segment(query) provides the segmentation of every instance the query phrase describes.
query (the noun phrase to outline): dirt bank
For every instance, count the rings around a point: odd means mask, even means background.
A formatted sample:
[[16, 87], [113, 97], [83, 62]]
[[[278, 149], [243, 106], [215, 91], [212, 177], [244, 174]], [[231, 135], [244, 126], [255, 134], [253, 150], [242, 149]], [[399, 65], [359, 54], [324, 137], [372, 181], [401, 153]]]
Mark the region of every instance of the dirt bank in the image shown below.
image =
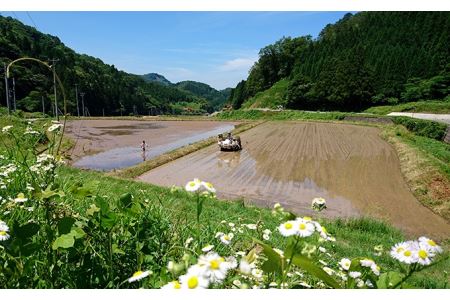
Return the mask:
[[264, 206], [272, 206], [276, 201], [298, 213], [312, 215], [310, 204], [313, 197], [321, 196], [327, 199], [328, 208], [324, 214], [331, 217], [341, 217], [367, 215], [383, 219], [411, 234], [426, 234], [436, 237], [448, 237], [450, 233], [450, 225], [443, 219], [421, 205], [409, 191], [400, 171], [398, 158], [393, 148], [378, 136], [379, 130], [375, 128], [342, 124], [289, 122], [271, 122], [259, 126], [242, 134], [244, 149], [241, 153], [220, 153], [216, 145], [209, 147], [157, 168], [139, 177], [139, 180], [161, 185], [183, 185], [189, 180], [195, 177], [212, 182], [218, 190], [218, 196], [225, 198], [244, 198]]
[[203, 121], [143, 121], [121, 120], [76, 120], [68, 122], [66, 132], [70, 138], [74, 139], [75, 145], [69, 152], [73, 161], [75, 161], [84, 156], [107, 151], [115, 151], [122, 156], [121, 149], [131, 149], [139, 155], [141, 141], [144, 139], [151, 149], [161, 148], [165, 145], [176, 143], [193, 136], [199, 135], [212, 130], [218, 130], [233, 127], [237, 122]]

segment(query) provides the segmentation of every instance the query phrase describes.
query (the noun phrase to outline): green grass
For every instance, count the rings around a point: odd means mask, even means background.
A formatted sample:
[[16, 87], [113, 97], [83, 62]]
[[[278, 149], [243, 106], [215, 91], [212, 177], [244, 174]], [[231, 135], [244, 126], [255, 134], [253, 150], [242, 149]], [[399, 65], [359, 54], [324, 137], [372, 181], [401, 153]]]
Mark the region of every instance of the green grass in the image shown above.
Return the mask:
[[432, 163], [449, 179], [450, 179], [450, 145], [444, 142], [440, 141], [430, 138], [422, 136], [415, 135], [411, 133], [398, 132], [398, 136], [402, 139], [402, 141], [415, 148], [422, 152], [425, 155], [430, 158]]
[[[154, 205], [160, 206], [168, 217], [171, 228], [176, 229], [171, 233], [177, 236], [177, 240], [181, 243], [193, 234], [191, 230], [194, 225], [195, 213], [195, 201], [187, 192], [170, 193], [170, 189], [128, 180], [108, 177], [98, 172], [82, 171], [72, 168], [62, 168], [59, 173], [60, 178], [67, 185], [77, 182], [98, 182], [97, 190], [99, 194], [113, 202], [117, 201], [118, 195], [129, 192], [133, 195], [135, 200], [143, 202], [148, 201]], [[385, 223], [372, 219], [360, 218], [356, 219], [321, 220], [328, 230], [337, 239], [335, 243], [322, 245], [336, 254], [339, 259], [343, 257], [371, 257], [384, 268], [391, 268], [396, 265], [392, 258], [386, 253], [379, 257], [375, 256], [373, 248], [377, 245], [383, 245], [385, 250], [389, 250], [395, 243], [405, 239], [400, 231]], [[264, 222], [264, 228], [270, 228], [274, 233], [271, 243], [282, 250], [286, 239], [275, 231], [280, 222], [278, 218], [272, 215], [271, 210], [246, 204], [241, 201], [207, 200], [204, 204], [201, 219], [204, 229], [201, 234], [202, 240], [202, 246], [212, 242], [221, 253], [227, 254], [227, 248], [220, 245], [214, 237], [216, 231], [224, 231], [224, 226], [219, 223], [223, 220], [235, 223], [251, 223]], [[410, 282], [414, 285], [426, 288], [432, 288], [445, 287], [448, 279], [442, 271], [450, 268], [450, 261], [415, 275]], [[76, 204], [76, 208], [81, 213], [92, 203], [87, 199]], [[243, 247], [251, 245], [243, 243]]]
[[235, 110], [231, 111], [222, 112], [215, 117], [220, 120], [278, 120], [280, 121], [285, 120], [342, 120], [346, 115], [352, 115], [348, 113], [336, 112], [310, 112], [293, 110], [273, 111], [249, 110]]
[[384, 106], [380, 106], [372, 107], [364, 111], [366, 113], [370, 113], [382, 115], [385, 115], [391, 112], [410, 112], [433, 113], [446, 114], [450, 113], [450, 101], [446, 100], [437, 101], [432, 100], [428, 101], [424, 101], [412, 102], [395, 105]]
[[282, 79], [276, 83], [271, 87], [265, 91], [259, 92], [254, 96], [243, 103], [242, 108], [246, 109], [257, 108], [276, 108], [280, 105], [284, 107], [286, 104], [285, 94], [287, 90], [289, 83], [289, 79]]

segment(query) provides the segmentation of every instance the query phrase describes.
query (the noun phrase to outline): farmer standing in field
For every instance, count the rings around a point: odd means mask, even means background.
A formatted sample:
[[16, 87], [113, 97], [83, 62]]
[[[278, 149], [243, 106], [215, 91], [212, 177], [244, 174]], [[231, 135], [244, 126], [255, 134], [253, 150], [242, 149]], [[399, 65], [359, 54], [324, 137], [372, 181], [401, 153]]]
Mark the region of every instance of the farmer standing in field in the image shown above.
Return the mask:
[[142, 151], [145, 152], [146, 150], [146, 145], [147, 147], [145, 140], [143, 140], [141, 146]]

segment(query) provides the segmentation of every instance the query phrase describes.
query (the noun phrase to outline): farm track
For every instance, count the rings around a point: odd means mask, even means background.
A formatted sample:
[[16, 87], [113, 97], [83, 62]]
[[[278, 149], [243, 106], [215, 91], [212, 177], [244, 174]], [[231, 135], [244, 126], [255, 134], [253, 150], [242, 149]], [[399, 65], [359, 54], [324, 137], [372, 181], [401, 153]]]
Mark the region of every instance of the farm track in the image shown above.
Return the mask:
[[314, 215], [310, 207], [311, 199], [320, 196], [327, 199], [328, 208], [323, 214], [328, 217], [346, 217], [366, 215], [383, 219], [410, 234], [425, 234], [438, 238], [448, 238], [450, 234], [450, 225], [442, 218], [436, 215], [419, 203], [410, 192], [402, 176], [396, 152], [389, 144], [379, 137], [379, 129], [371, 127], [343, 124], [299, 122], [268, 122], [241, 134], [244, 150], [240, 152], [220, 152], [215, 144], [150, 171], [140, 176], [138, 180], [160, 185], [170, 186], [174, 184], [182, 186], [195, 177], [212, 182], [217, 188], [219, 197], [228, 199], [243, 198], [258, 205], [271, 207], [274, 203], [279, 202], [287, 208], [299, 214]]

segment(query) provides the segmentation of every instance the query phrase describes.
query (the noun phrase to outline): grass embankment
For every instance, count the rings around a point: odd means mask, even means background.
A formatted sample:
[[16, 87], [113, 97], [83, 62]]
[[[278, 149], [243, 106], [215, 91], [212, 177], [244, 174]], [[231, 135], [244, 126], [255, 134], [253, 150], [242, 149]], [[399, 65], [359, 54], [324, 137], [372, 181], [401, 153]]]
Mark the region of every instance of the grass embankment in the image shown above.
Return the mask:
[[215, 117], [219, 120], [271, 120], [275, 121], [286, 120], [343, 120], [346, 116], [351, 114], [340, 112], [312, 112], [291, 110], [275, 111], [249, 110], [237, 110], [233, 111], [228, 111], [220, 113]]
[[415, 196], [421, 203], [446, 219], [450, 222], [450, 145], [440, 141], [430, 138], [416, 135], [409, 131], [404, 126], [389, 126], [384, 128], [382, 136], [393, 145], [399, 155], [401, 170], [411, 190]]
[[242, 107], [243, 109], [260, 108], [271, 108], [273, 109], [280, 105], [284, 107], [286, 104], [285, 94], [287, 90], [289, 83], [288, 79], [282, 79], [274, 84], [273, 86], [266, 90], [258, 93], [254, 96], [243, 103]]
[[372, 107], [364, 111], [366, 113], [370, 113], [382, 115], [385, 115], [392, 112], [406, 112], [425, 113], [429, 113], [446, 114], [450, 113], [450, 100], [433, 101], [424, 101], [412, 102], [395, 105], [380, 106]]
[[[204, 148], [212, 145], [217, 142], [217, 137], [212, 137], [207, 139], [191, 144], [184, 146], [161, 155], [132, 167], [127, 168], [113, 171], [108, 174], [114, 176], [124, 178], [134, 178], [162, 165], [179, 158]], [[237, 135], [258, 125], [262, 122], [252, 122], [237, 125], [233, 131], [233, 135]]]
[[[107, 199], [111, 199], [112, 205], [116, 205], [117, 196], [127, 192], [131, 193], [135, 200], [143, 203], [148, 202], [160, 207], [169, 220], [173, 238], [171, 247], [175, 248], [182, 245], [185, 240], [192, 235], [196, 210], [194, 198], [185, 192], [170, 193], [170, 189], [124, 179], [109, 177], [98, 172], [82, 171], [72, 168], [62, 168], [59, 173], [61, 179], [66, 185], [78, 182], [97, 182], [96, 192]], [[392, 245], [405, 238], [401, 232], [389, 225], [378, 221], [367, 219], [351, 219], [347, 220], [321, 220], [331, 234], [336, 237], [336, 242], [322, 245], [338, 257], [351, 257], [368, 256], [380, 263], [383, 269], [395, 267], [395, 263], [386, 251], [380, 257], [374, 256], [374, 247], [382, 244], [385, 250], [389, 250]], [[207, 199], [203, 206], [203, 212], [201, 218], [203, 229], [201, 234], [203, 245], [210, 243], [214, 244], [219, 252], [227, 251], [227, 247], [221, 246], [214, 236], [217, 231], [224, 231], [225, 226], [219, 222], [223, 220], [237, 224], [264, 222], [264, 228], [269, 228], [274, 232], [270, 242], [282, 250], [286, 240], [275, 229], [279, 223], [279, 219], [271, 214], [270, 210], [244, 204], [240, 201], [231, 201]], [[430, 288], [445, 287], [448, 282], [448, 276], [443, 271], [450, 268], [450, 260], [445, 263], [433, 267], [422, 273], [415, 274], [410, 283], [416, 286]], [[80, 202], [76, 201], [77, 210], [83, 211], [89, 207], [92, 203], [88, 198]], [[257, 238], [260, 233], [251, 231], [248, 233]], [[166, 257], [171, 257], [167, 252]]]

